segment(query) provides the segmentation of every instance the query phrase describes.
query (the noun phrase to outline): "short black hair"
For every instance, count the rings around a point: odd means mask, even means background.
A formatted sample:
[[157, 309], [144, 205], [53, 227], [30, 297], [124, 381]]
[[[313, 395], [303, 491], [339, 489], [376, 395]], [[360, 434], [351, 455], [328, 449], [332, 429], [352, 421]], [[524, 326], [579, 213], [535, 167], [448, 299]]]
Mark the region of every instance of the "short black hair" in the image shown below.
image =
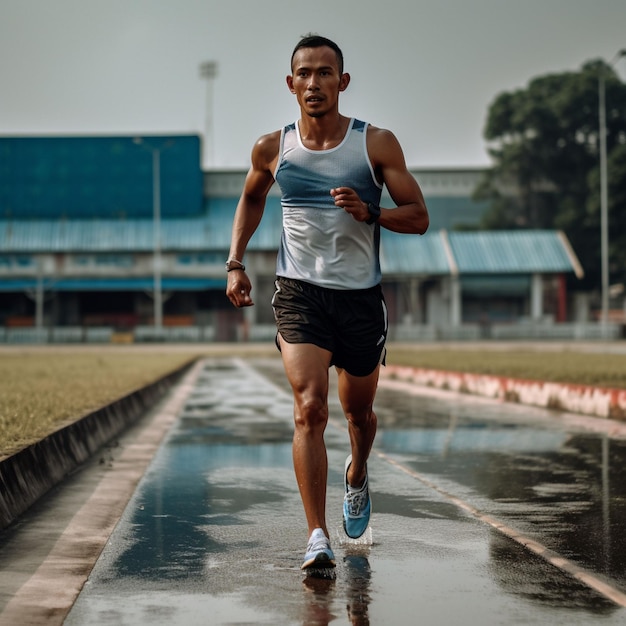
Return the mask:
[[291, 58], [291, 66], [293, 70], [293, 60], [298, 50], [305, 48], [330, 47], [335, 53], [337, 58], [339, 73], [343, 75], [343, 70], [344, 60], [342, 51], [335, 42], [325, 37], [311, 33], [310, 34], [303, 36], [294, 48]]

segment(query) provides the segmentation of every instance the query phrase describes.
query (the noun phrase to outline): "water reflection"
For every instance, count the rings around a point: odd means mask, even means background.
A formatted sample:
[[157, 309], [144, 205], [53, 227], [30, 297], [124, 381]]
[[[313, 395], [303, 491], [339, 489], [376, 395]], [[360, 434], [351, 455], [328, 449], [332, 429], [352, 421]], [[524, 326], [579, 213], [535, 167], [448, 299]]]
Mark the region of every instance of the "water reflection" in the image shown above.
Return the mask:
[[[419, 473], [444, 483], [479, 509], [503, 520], [521, 532], [538, 540], [549, 548], [591, 570], [609, 576], [616, 585], [626, 590], [626, 535], [622, 532], [626, 521], [626, 442], [593, 432], [569, 429], [563, 421], [532, 419], [534, 409], [528, 409], [528, 418], [523, 407], [481, 405], [456, 406], [453, 412], [443, 413], [434, 402], [427, 399], [395, 393], [394, 399], [386, 398], [384, 390], [378, 397], [385, 409], [378, 411], [380, 428], [377, 443], [385, 452], [401, 454], [404, 463]], [[501, 550], [494, 550], [491, 557], [497, 559], [503, 554]]]
[[[222, 526], [234, 526], [246, 524], [241, 515], [251, 507], [261, 504], [274, 505], [284, 498], [274, 489], [258, 489], [256, 485], [242, 486], [233, 481], [221, 484], [211, 476], [225, 467], [234, 466], [240, 474], [246, 468], [267, 467], [269, 458], [273, 465], [289, 466], [291, 462], [291, 449], [289, 445], [241, 446], [217, 446], [213, 448], [191, 445], [183, 445], [179, 443], [163, 450], [159, 459], [144, 481], [140, 499], [136, 500], [126, 540], [126, 549], [122, 550], [116, 562], [117, 573], [121, 576], [139, 576], [146, 579], [161, 580], [183, 579], [205, 575], [207, 559], [213, 554], [223, 554], [227, 548], [216, 531]], [[228, 547], [253, 548], [249, 541], [240, 540], [236, 547], [231, 542]]]
[[[234, 393], [233, 387], [240, 391], [242, 381], [233, 375], [234, 367], [206, 365], [165, 445], [158, 452], [131, 507], [130, 529], [115, 565], [118, 575], [155, 580], [174, 580], [215, 575], [207, 565], [213, 555], [222, 554], [229, 548], [253, 549], [260, 541], [254, 538], [232, 540], [226, 545], [221, 527], [242, 527], [247, 523], [244, 516], [249, 509], [261, 505], [274, 506], [285, 498], [278, 487], [258, 489], [261, 478], [260, 468], [291, 468], [291, 421], [274, 418], [292, 409], [289, 402], [253, 378], [245, 383], [248, 394]], [[239, 478], [245, 471], [254, 475], [257, 481], [242, 482]]]
[[344, 562], [347, 580], [347, 611], [350, 622], [353, 626], [369, 626], [370, 622], [369, 617], [371, 570], [367, 557], [361, 555], [356, 554], [344, 556]]
[[335, 594], [336, 578], [311, 576], [307, 576], [303, 581], [303, 587], [305, 594], [305, 609], [304, 613], [303, 626], [326, 626], [338, 616], [332, 613], [332, 606]]
[[345, 606], [349, 623], [354, 626], [370, 626], [369, 607], [371, 600], [370, 588], [371, 584], [371, 568], [365, 552], [357, 552], [345, 555], [338, 576], [346, 583], [337, 590], [337, 576], [328, 576], [326, 572], [320, 571], [319, 575], [313, 574], [306, 577], [303, 582], [305, 604], [303, 626], [326, 626], [332, 621], [338, 618], [337, 609], [333, 606], [339, 593], [345, 589]]

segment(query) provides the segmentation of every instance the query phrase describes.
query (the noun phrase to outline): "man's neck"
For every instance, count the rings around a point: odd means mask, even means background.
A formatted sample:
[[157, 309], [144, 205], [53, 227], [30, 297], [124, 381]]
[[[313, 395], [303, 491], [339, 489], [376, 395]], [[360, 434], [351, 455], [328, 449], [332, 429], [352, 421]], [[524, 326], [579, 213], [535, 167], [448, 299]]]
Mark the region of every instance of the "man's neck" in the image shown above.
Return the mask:
[[318, 117], [314, 117], [303, 115], [299, 121], [299, 131], [303, 143], [307, 148], [315, 150], [322, 150], [329, 149], [338, 145], [344, 139], [351, 119], [338, 113], [339, 112]]

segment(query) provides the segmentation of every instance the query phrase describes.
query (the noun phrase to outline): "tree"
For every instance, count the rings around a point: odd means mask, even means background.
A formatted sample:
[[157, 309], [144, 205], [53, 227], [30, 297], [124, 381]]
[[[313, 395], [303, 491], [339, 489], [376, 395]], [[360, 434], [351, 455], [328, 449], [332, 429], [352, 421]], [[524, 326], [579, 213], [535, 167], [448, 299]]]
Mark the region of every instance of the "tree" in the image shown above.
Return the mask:
[[607, 62], [599, 60], [586, 63], [580, 71], [546, 75], [532, 79], [526, 88], [499, 94], [490, 106], [484, 132], [494, 164], [475, 191], [475, 199], [490, 200], [490, 208], [485, 215], [481, 227], [490, 229], [513, 228], [559, 228], [566, 233], [580, 259], [586, 274], [585, 288], [600, 284], [600, 213], [598, 100], [598, 81], [600, 73], [604, 72], [606, 88], [607, 151], [609, 156], [609, 215], [612, 280], [626, 280], [626, 86]]

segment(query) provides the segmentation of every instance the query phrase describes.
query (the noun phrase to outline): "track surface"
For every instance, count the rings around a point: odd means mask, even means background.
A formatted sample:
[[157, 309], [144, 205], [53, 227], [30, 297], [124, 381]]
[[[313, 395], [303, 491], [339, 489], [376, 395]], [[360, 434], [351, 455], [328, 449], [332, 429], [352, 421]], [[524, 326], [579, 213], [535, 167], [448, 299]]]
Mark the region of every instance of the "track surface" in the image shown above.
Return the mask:
[[374, 511], [368, 542], [348, 543], [341, 530], [342, 469], [349, 442], [338, 405], [332, 393], [331, 422], [327, 430], [329, 465], [328, 511], [338, 565], [335, 580], [304, 579], [299, 568], [306, 541], [306, 530], [291, 463], [292, 402], [279, 361], [204, 360], [136, 429], [40, 503], [0, 539], [0, 624], [134, 625], [182, 624], [558, 624], [625, 623], [626, 551], [619, 531], [626, 518], [622, 468], [626, 466], [626, 443], [621, 432], [603, 433], [603, 420], [581, 418], [382, 382], [376, 405], [380, 428], [369, 467]]

